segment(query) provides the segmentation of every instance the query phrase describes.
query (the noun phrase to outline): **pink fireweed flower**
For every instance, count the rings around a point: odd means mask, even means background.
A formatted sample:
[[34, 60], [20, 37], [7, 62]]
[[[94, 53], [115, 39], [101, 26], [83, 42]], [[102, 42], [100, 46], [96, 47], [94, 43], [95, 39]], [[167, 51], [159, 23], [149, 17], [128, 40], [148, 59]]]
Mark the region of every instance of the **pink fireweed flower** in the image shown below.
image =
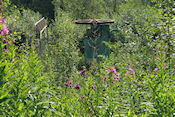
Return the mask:
[[129, 69], [131, 72], [135, 71], [130, 67], [129, 68]]
[[158, 68], [156, 68], [155, 67], [154, 72], [158, 72]]
[[111, 71], [112, 70], [106, 70], [106, 71], [108, 75]]
[[69, 83], [72, 84], [72, 80], [70, 80]]
[[81, 75], [82, 75], [83, 72], [85, 72], [85, 69], [84, 69], [78, 73]]
[[2, 21], [5, 23], [7, 23], [7, 20], [5, 19]]
[[2, 30], [0, 33], [2, 35], [4, 35], [4, 32]]
[[105, 82], [107, 79], [107, 77], [105, 75], [103, 81]]
[[66, 77], [66, 81], [69, 81], [71, 79], [67, 78]]
[[64, 82], [64, 85], [68, 85], [68, 83], [66, 82]]
[[92, 85], [92, 89], [96, 89], [98, 87], [96, 85]]
[[115, 67], [112, 66], [111, 68], [111, 72], [115, 74], [116, 74], [116, 70]]
[[118, 80], [115, 80], [115, 82], [118, 82]]
[[7, 53], [8, 53], [8, 49], [3, 50]]
[[128, 72], [127, 70], [126, 75], [130, 74], [129, 70]]
[[64, 82], [64, 85], [68, 86], [68, 83]]
[[133, 73], [133, 77], [135, 77], [135, 72], [131, 72]]
[[111, 83], [114, 84], [114, 82]]
[[87, 74], [85, 69], [84, 69], [78, 73], [81, 75], [84, 75], [85, 78], [86, 75]]
[[114, 80], [115, 79], [118, 77], [114, 76]]
[[135, 71], [130, 67], [129, 66], [129, 70], [132, 72], [133, 76], [134, 78], [135, 76]]
[[73, 87], [76, 89], [80, 89], [80, 84], [77, 84]]
[[119, 74], [116, 74], [117, 77], [119, 77]]
[[9, 31], [6, 25], [3, 25], [3, 27], [1, 33], [2, 35], [7, 34], [8, 34]]
[[2, 40], [6, 40], [6, 37], [2, 37]]
[[159, 57], [155, 58], [158, 60], [159, 60]]
[[64, 87], [66, 87], [67, 88], [69, 84], [65, 82], [64, 83]]
[[9, 41], [7, 39], [6, 44], [9, 44]]
[[15, 60], [16, 59], [12, 58], [11, 62], [15, 62]]
[[112, 73], [116, 74], [116, 70], [115, 67], [112, 66], [111, 69], [105, 70], [107, 73], [108, 74], [112, 72]]
[[84, 76], [88, 75], [87, 74], [86, 70], [84, 73]]
[[166, 67], [166, 64], [163, 64], [164, 67]]
[[120, 80], [119, 75], [120, 74], [116, 74], [118, 80], [119, 78]]
[[0, 23], [3, 23], [3, 21], [0, 17]]
[[70, 87], [72, 87], [72, 84], [70, 84]]

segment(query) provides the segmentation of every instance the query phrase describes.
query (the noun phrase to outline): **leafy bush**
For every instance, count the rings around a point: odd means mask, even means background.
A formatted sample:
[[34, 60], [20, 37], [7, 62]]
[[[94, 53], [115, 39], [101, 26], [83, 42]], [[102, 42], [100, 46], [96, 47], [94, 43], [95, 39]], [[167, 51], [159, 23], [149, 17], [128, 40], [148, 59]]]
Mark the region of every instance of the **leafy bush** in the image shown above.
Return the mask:
[[21, 56], [21, 58], [16, 58], [15, 62], [13, 63], [9, 63], [6, 59], [3, 63], [1, 60], [1, 67], [4, 66], [3, 72], [4, 70], [5, 75], [2, 77], [3, 81], [3, 85], [1, 85], [1, 97], [0, 95], [1, 102], [0, 104], [2, 108], [1, 107], [0, 115], [9, 116], [15, 116], [13, 115], [20, 116], [27, 116], [25, 115], [32, 116], [39, 116], [43, 114], [47, 109], [49, 105], [49, 101], [47, 97], [47, 93], [49, 89], [48, 80], [45, 76], [41, 75], [42, 65], [41, 67], [40, 62], [38, 59], [37, 55], [32, 52], [32, 53], [27, 56]]
[[23, 9], [21, 8], [26, 9], [31, 9], [31, 10], [39, 12], [41, 14], [43, 15], [41, 16], [47, 17], [51, 19], [55, 18], [54, 17], [54, 7], [52, 3], [52, 0], [35, 0], [31, 1], [21, 0], [9, 0], [9, 1], [17, 6], [19, 7], [17, 8]]
[[[70, 13], [70, 16], [74, 18], [72, 19], [85, 19], [92, 18], [94, 19], [99, 18], [107, 16], [105, 15], [104, 2], [103, 0], [90, 1], [82, 0], [74, 0], [74, 2], [68, 0], [62, 1], [64, 0], [53, 0], [53, 3], [55, 7], [55, 13], [58, 15], [63, 11], [67, 13]], [[99, 7], [96, 7], [97, 6]]]
[[56, 80], [58, 80], [60, 82], [63, 78], [68, 77], [73, 73], [76, 71], [77, 65], [80, 59], [79, 54], [79, 50], [77, 46], [77, 38], [78, 38], [77, 34], [76, 34], [79, 30], [67, 14], [62, 13], [62, 17], [57, 17], [56, 21], [51, 26], [50, 24], [49, 31], [50, 35], [49, 48], [50, 53], [51, 61], [52, 70], [56, 73]]
[[113, 67], [107, 66], [112, 63], [111, 61], [108, 65], [104, 63], [98, 66], [95, 72], [93, 71], [89, 72], [85, 70], [80, 71], [79, 76], [76, 75], [70, 78], [65, 78], [64, 88], [57, 88], [60, 101], [59, 102], [60, 106], [56, 106], [57, 110], [62, 113], [62, 116], [146, 116], [150, 115], [155, 116], [163, 116], [161, 115], [173, 116], [174, 106], [175, 103], [173, 91], [173, 84], [172, 77], [167, 76], [167, 70], [168, 72], [167, 66], [163, 65], [163, 58], [161, 58], [155, 63], [160, 67], [151, 72], [141, 71], [137, 71], [130, 67], [125, 69], [125, 66], [116, 66], [117, 70]]
[[[1, 55], [0, 62], [0, 69], [1, 71], [0, 75], [1, 77], [0, 82], [1, 86], [0, 87], [0, 107], [1, 105], [0, 115], [5, 116], [41, 116], [45, 113], [50, 111], [48, 110], [50, 101], [49, 103], [48, 97], [49, 87], [48, 81], [51, 81], [51, 79], [49, 80], [46, 75], [42, 75], [43, 73], [42, 71], [43, 67], [37, 55], [34, 51], [32, 46], [31, 50], [24, 54], [22, 51], [22, 53], [17, 55], [16, 51], [15, 51], [17, 47], [13, 45], [14, 40], [13, 31], [10, 36], [9, 33], [7, 26], [4, 24], [2, 25], [1, 26], [1, 32], [0, 37], [4, 40], [0, 40]], [[3, 19], [3, 22], [6, 23], [6, 20]]]
[[[108, 44], [115, 56], [118, 56], [115, 61], [123, 61], [123, 63], [127, 63], [128, 65], [135, 66], [135, 68], [142, 69], [150, 69], [155, 66], [154, 62], [156, 54], [156, 49], [154, 45], [155, 45], [159, 42], [156, 38], [158, 37], [155, 35], [159, 35], [159, 31], [161, 31], [155, 26], [161, 22], [159, 19], [162, 16], [159, 14], [159, 10], [149, 7], [151, 6], [146, 6], [139, 4], [134, 4], [132, 1], [128, 3], [120, 6], [119, 10], [119, 14], [114, 14], [113, 18], [116, 19], [116, 23], [112, 26], [115, 29], [113, 33], [114, 33], [115, 43], [112, 43]], [[155, 28], [152, 27], [154, 26]]]
[[41, 15], [37, 12], [36, 14], [35, 12], [30, 10], [31, 9], [24, 10], [26, 9], [22, 9], [22, 11], [18, 10], [19, 9], [14, 9], [13, 12], [13, 14], [10, 14], [7, 18], [9, 22], [9, 27], [10, 29], [14, 29], [14, 31], [19, 32], [25, 32], [29, 35], [35, 34], [34, 33], [34, 25], [37, 21], [41, 19]]
[[[30, 10], [29, 9], [27, 10], [24, 9], [20, 10], [17, 8], [13, 8], [13, 7], [7, 12], [11, 12], [7, 17], [9, 30], [12, 36], [13, 34], [14, 38], [14, 41], [15, 45], [19, 48], [15, 51], [18, 51], [18, 53], [23, 52], [21, 51], [26, 52], [28, 50], [31, 45], [32, 41], [36, 42], [40, 40], [36, 38], [36, 33], [34, 25], [40, 18], [41, 20], [41, 15]], [[39, 45], [35, 45], [36, 48]], [[9, 11], [12, 10], [14, 11]]]

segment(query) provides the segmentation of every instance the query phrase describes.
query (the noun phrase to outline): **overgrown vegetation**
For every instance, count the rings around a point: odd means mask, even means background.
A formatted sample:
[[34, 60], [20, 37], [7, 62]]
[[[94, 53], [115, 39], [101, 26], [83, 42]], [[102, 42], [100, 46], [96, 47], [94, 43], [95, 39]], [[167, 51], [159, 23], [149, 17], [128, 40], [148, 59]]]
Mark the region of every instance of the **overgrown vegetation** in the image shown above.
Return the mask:
[[[89, 117], [87, 116], [108, 117], [112, 116], [123, 117], [171, 117], [175, 116], [175, 56], [174, 52], [175, 40], [175, 0], [93, 0], [89, 1], [85, 0], [74, 0], [74, 3], [70, 0], [50, 0], [54, 6], [47, 8], [53, 8], [46, 11], [44, 7], [39, 7], [31, 8], [32, 3], [39, 3], [43, 0], [33, 0], [28, 6], [25, 1], [21, 0], [14, 1], [6, 0], [1, 0], [0, 19], [0, 104], [0, 116], [59, 116], [64, 117], [71, 116], [75, 117], [80, 116]], [[111, 42], [104, 42], [110, 49], [110, 58], [100, 55], [101, 61], [93, 60], [90, 65], [85, 62], [83, 41], [86, 31], [89, 27], [89, 25], [86, 26], [74, 24], [74, 20], [79, 19], [87, 19], [85, 18], [100, 19], [114, 19], [115, 23], [110, 25], [111, 33]], [[43, 16], [49, 16], [44, 19], [49, 19], [47, 28], [43, 33], [43, 38], [40, 39], [36, 33], [34, 25]], [[54, 20], [50, 20], [54, 18], [49, 14], [55, 12]]]

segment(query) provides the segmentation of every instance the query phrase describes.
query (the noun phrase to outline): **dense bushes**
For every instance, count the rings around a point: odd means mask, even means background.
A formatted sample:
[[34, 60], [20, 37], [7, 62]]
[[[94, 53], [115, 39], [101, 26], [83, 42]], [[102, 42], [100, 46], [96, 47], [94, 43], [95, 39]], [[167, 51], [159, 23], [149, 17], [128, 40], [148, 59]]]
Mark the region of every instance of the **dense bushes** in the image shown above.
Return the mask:
[[[14, 8], [12, 7], [9, 11], [9, 15], [7, 17], [8, 22], [7, 22], [9, 30], [10, 35], [13, 35], [15, 47], [16, 46], [19, 48], [16, 51], [19, 53], [23, 51], [23, 52], [27, 51], [30, 47], [31, 46], [32, 40], [39, 41], [39, 40], [40, 39], [36, 38], [36, 34], [34, 25], [41, 17], [41, 15], [30, 10], [29, 9], [27, 10], [24, 9], [20, 11], [18, 8]], [[10, 11], [11, 10], [13, 11]]]
[[1, 116], [42, 116], [42, 114], [50, 110], [46, 110], [47, 107], [49, 107], [49, 99], [47, 94], [50, 90], [49, 89], [49, 84], [51, 84], [47, 82], [52, 80], [46, 76], [42, 71], [43, 67], [37, 55], [34, 51], [33, 47], [28, 51], [25, 54], [24, 52], [18, 53], [17, 54], [15, 50], [18, 48], [14, 45], [14, 42], [15, 38], [12, 31], [11, 30], [9, 34], [8, 26], [7, 26], [5, 18], [3, 17], [1, 24], [4, 28], [1, 27], [1, 32], [0, 36], [1, 38], [0, 47], [1, 53], [0, 66], [1, 72], [0, 77], [1, 75], [0, 85], [1, 83], [0, 90], [0, 104], [1, 108], [0, 113]]
[[43, 15], [41, 16], [47, 17], [51, 20], [52, 19], [54, 19], [54, 5], [52, 4], [52, 0], [31, 0], [33, 1], [29, 0], [8, 0], [17, 6], [18, 8], [23, 9], [30, 9], [36, 12], [36, 11], [40, 13], [41, 14]]
[[[164, 116], [173, 117], [175, 113], [174, 109], [175, 105], [174, 82], [175, 71], [174, 66], [174, 29], [172, 5], [171, 3], [168, 11], [164, 6], [166, 3], [159, 1], [159, 3], [155, 1], [152, 5], [156, 4], [161, 4], [155, 7], [149, 5], [148, 1], [143, 0], [136, 3], [131, 1], [123, 3], [120, 0], [118, 6], [114, 6], [110, 7], [111, 1], [96, 1], [95, 4], [90, 4], [81, 12], [76, 12], [80, 10], [75, 3], [79, 2], [80, 6], [84, 1], [77, 0], [73, 4], [68, 0], [64, 4], [64, 8], [60, 0], [54, 0], [55, 4], [59, 3], [56, 13], [54, 22], [48, 26], [48, 35], [43, 37], [40, 41], [42, 47], [39, 49], [32, 43], [21, 45], [22, 39], [25, 38], [27, 42], [37, 38], [33, 29], [34, 23], [40, 19], [41, 15], [30, 10], [24, 10], [21, 14], [19, 10], [5, 6], [10, 8], [8, 12], [4, 12], [0, 18], [0, 69], [0, 115], [3, 116], [75, 116], [98, 116], [96, 117], [123, 116], [133, 117], [140, 116], [144, 117], [151, 116]], [[112, 17], [116, 21], [112, 26], [115, 41], [105, 44], [111, 48], [111, 53], [109, 58], [101, 57], [101, 62], [93, 61], [88, 69], [84, 65], [83, 56], [78, 47], [79, 43], [78, 40], [82, 40], [85, 30], [89, 26], [82, 26], [72, 23], [80, 14], [80, 18], [94, 18], [98, 13], [97, 17]], [[87, 15], [86, 13], [91, 5], [101, 5], [97, 11], [90, 11]], [[73, 10], [74, 6], [78, 8]], [[9, 15], [6, 18], [5, 13]], [[24, 48], [18, 48], [19, 45]]]
[[51, 59], [51, 61], [50, 65], [52, 66], [52, 70], [56, 73], [56, 80], [60, 82], [63, 78], [71, 76], [72, 73], [76, 72], [76, 70], [78, 63], [80, 59], [79, 54], [79, 50], [77, 47], [78, 41], [77, 43], [78, 34], [82, 34], [81, 33], [75, 34], [79, 31], [78, 30], [75, 24], [72, 24], [73, 21], [71, 20], [67, 14], [62, 13], [60, 16], [62, 17], [57, 16], [55, 20], [56, 20], [49, 28], [50, 35], [49, 46], [49, 51]]
[[34, 30], [34, 25], [38, 20], [42, 18], [40, 14], [30, 10], [31, 9], [24, 10], [26, 9], [22, 9], [21, 12], [18, 8], [14, 8], [12, 13], [8, 16], [7, 17], [8, 22], [9, 20], [8, 25], [11, 30], [13, 30], [13, 32], [23, 32], [27, 33], [27, 35], [31, 37], [32, 36], [33, 36], [35, 32], [34, 33], [35, 28]]
[[48, 95], [46, 95], [49, 90], [49, 84], [47, 84], [49, 80], [45, 75], [41, 75], [42, 71], [41, 70], [43, 69], [41, 64], [39, 60], [38, 59], [37, 55], [33, 52], [28, 55], [22, 56], [19, 58], [15, 57], [15, 62], [11, 63], [7, 60], [1, 61], [1, 67], [5, 66], [4, 67], [3, 71], [6, 73], [2, 76], [1, 76], [3, 84], [1, 87], [0, 99], [1, 99], [0, 105], [1, 105], [0, 115], [5, 116], [27, 116], [41, 116], [44, 111], [48, 111], [49, 110], [45, 110], [49, 105]]

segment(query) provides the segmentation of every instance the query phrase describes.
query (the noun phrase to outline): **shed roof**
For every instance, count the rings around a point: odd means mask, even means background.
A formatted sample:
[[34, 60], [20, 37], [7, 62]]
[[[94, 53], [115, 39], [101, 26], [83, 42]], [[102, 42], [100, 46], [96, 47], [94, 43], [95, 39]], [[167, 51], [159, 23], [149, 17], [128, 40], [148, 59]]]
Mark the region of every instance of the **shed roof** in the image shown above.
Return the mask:
[[116, 21], [114, 20], [110, 20], [106, 19], [108, 20], [102, 19], [82, 19], [80, 20], [75, 20], [75, 23], [78, 24], [102, 24], [109, 23], [113, 23]]

